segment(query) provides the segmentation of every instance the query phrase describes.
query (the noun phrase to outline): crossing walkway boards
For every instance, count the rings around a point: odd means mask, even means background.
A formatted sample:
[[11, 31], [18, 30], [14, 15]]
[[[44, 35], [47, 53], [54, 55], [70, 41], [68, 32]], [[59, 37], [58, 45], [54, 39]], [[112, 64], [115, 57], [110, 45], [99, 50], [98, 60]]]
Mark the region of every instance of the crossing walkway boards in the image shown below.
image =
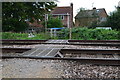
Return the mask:
[[68, 40], [49, 40], [44, 43], [68, 43]]
[[43, 44], [39, 45], [35, 48], [34, 48], [31, 50], [25, 52], [20, 56], [32, 56], [45, 57], [55, 57], [55, 56], [60, 54], [56, 54], [65, 46], [63, 45], [53, 45], [52, 43], [58, 43], [58, 44], [61, 43], [66, 43], [64, 44], [68, 43], [68, 40], [49, 40], [44, 43], [50, 43], [52, 44], [51, 45], [49, 44], [50, 45], [46, 44], [48, 45]]
[[41, 45], [37, 46], [37, 47], [23, 53], [22, 54], [21, 56], [31, 56], [44, 57], [55, 57], [59, 51], [60, 50], [65, 47], [63, 46], [65, 45]]

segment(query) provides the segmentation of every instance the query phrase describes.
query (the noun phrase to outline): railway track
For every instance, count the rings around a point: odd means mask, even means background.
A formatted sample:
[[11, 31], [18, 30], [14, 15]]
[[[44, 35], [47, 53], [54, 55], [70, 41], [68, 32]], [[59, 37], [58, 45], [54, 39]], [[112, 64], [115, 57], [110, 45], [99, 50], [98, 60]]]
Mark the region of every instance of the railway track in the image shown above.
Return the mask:
[[31, 48], [0, 48], [2, 51], [2, 53], [11, 53], [9, 52], [18, 53], [22, 53], [26, 51], [31, 50]]
[[60, 52], [63, 56], [63, 57], [67, 58], [71, 58], [69, 57], [73, 58], [77, 58], [90, 59], [96, 59], [94, 60], [99, 59], [105, 59], [103, 60], [112, 59], [120, 59], [120, 50], [105, 50], [101, 49], [103, 50], [99, 49], [61, 49]]
[[[2, 44], [5, 45], [26, 45], [39, 44], [41, 45], [37, 47], [39, 48], [1, 48], [2, 50], [3, 55], [2, 56], [3, 59], [10, 58], [20, 58], [41, 59], [45, 59], [62, 60], [78, 60], [82, 63], [87, 63], [103, 65], [120, 65], [120, 50], [118, 49], [74, 49], [70, 48], [68, 49], [64, 49], [65, 45], [75, 45], [96, 46], [109, 46], [120, 47], [120, 41], [118, 40], [86, 40], [2, 40]], [[105, 57], [105, 56], [109, 56], [110, 57]], [[13, 53], [15, 54], [10, 54]], [[6, 54], [7, 52], [7, 56]]]
[[[2, 59], [11, 58], [18, 58], [33, 59], [45, 59], [49, 60], [47, 59], [56, 60], [75, 60], [79, 61], [78, 60], [82, 63], [87, 63], [101, 65], [120, 65], [120, 50], [102, 50], [86, 49], [62, 49], [59, 51], [62, 56], [63, 57], [58, 56], [50, 57], [51, 56], [46, 57], [33, 55], [23, 55], [25, 54], [21, 55], [2, 55]], [[8, 52], [6, 53], [12, 52], [21, 54], [22, 53], [26, 51], [31, 50], [30, 48], [22, 49], [24, 48], [3, 48], [3, 52]], [[86, 53], [90, 56], [90, 55], [94, 56], [92, 55], [97, 55], [97, 57], [86, 57], [88, 56], [84, 54], [86, 54]], [[113, 56], [112, 58], [110, 57], [103, 57], [106, 55]]]
[[111, 46], [120, 47], [120, 40], [69, 40], [65, 42], [60, 42], [60, 40], [57, 41], [53, 40], [54, 41], [50, 40], [52, 41], [46, 40], [2, 40], [2, 45], [26, 45], [41, 44], [52, 44], [67, 45], [77, 45], [92, 46]]
[[[97, 42], [101, 42], [104, 43], [102, 42], [107, 43], [105, 42], [114, 43], [120, 43], [120, 40], [68, 40], [68, 42], [94, 42], [92, 43]], [[0, 41], [5, 42], [44, 42], [49, 40], [14, 40], [10, 39], [12, 40], [8, 39], [3, 39]]]
[[113, 46], [120, 47], [120, 40], [68, 40], [69, 44], [74, 45], [79, 45], [92, 46]]
[[[95, 53], [100, 54], [102, 54], [100, 53], [105, 54], [112, 54], [117, 53], [115, 54], [120, 54], [120, 50], [118, 49], [110, 50], [96, 49], [61, 49], [60, 51], [62, 54], [67, 53], [78, 53], [78, 54], [82, 52], [83, 53], [92, 53], [97, 54]], [[22, 52], [27, 51], [32, 49], [30, 48], [0, 48], [2, 51], [3, 52]]]
[[39, 44], [46, 42], [48, 40], [2, 40], [2, 45], [26, 45]]
[[[99, 77], [101, 73], [105, 73], [104, 75], [99, 78], [108, 77], [113, 78], [113, 76], [118, 77], [119, 73], [120, 59], [120, 41], [96, 41], [86, 40], [88, 41], [80, 40], [36, 40], [16, 40], [3, 40], [2, 45], [3, 43], [2, 52], [3, 54], [0, 56], [2, 57], [4, 66], [3, 66], [5, 74], [8, 71], [6, 70], [11, 70], [5, 75], [8, 75], [8, 73], [11, 77], [11, 74], [17, 75], [17, 71], [19, 71], [18, 74], [19, 76], [21, 72], [26, 78], [26, 71], [31, 71], [27, 73], [29, 74], [34, 72], [34, 71], [38, 71], [34, 74], [41, 72], [45, 75], [50, 74], [48, 73], [43, 73], [43, 71], [45, 71], [49, 72], [48, 69], [53, 71], [56, 69], [61, 70], [61, 68], [60, 68], [61, 66], [64, 72], [64, 77], [67, 78], [72, 76], [74, 78], [82, 76], [85, 74], [91, 73], [90, 75], [90, 79], [92, 74], [94, 79], [95, 75], [99, 75], [96, 77]], [[33, 45], [33, 44], [37, 44], [38, 45]], [[76, 74], [76, 73], [80, 73], [81, 74]], [[34, 75], [32, 74], [29, 76]], [[34, 65], [35, 67], [35, 68], [33, 67]], [[51, 69], [55, 68], [54, 69], [54, 70]], [[14, 71], [13, 72], [13, 73], [10, 72]], [[19, 66], [17, 65], [20, 64]], [[13, 68], [12, 70], [10, 69]], [[25, 70], [25, 75], [24, 73]], [[87, 77], [88, 79], [88, 74]], [[22, 66], [21, 64], [22, 62]], [[31, 65], [31, 69], [30, 67]]]
[[120, 50], [115, 49], [117, 50], [109, 50], [103, 49], [105, 50], [101, 49], [61, 49], [61, 51], [60, 51], [62, 54], [67, 53], [73, 53], [77, 54], [82, 53], [88, 53], [99, 54], [103, 53], [101, 54], [120, 54]]

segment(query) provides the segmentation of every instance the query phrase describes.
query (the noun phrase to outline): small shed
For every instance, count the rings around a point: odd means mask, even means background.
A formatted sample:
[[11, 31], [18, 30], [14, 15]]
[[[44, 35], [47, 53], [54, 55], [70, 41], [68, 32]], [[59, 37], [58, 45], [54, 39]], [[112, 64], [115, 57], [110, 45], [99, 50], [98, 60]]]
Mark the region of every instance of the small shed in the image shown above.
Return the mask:
[[110, 27], [96, 27], [96, 29], [101, 29], [112, 30], [112, 28]]

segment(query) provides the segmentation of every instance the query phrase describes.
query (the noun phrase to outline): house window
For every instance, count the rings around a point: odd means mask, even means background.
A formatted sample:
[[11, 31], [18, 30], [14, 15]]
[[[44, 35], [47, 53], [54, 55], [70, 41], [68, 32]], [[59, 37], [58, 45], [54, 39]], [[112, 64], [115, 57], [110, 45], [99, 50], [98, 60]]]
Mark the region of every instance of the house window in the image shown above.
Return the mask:
[[62, 15], [58, 16], [59, 19], [64, 20], [64, 16]]
[[97, 13], [99, 13], [99, 10], [96, 10]]

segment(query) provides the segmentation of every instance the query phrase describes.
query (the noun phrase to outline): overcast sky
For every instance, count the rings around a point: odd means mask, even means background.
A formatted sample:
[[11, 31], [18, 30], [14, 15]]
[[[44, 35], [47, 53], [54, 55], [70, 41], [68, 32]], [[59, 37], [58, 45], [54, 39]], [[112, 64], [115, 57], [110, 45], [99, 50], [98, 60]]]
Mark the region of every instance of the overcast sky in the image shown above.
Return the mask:
[[[82, 7], [87, 9], [91, 9], [94, 7], [98, 8], [96, 9], [101, 8], [105, 8], [108, 14], [113, 11], [115, 10], [115, 6], [118, 6], [118, 3], [120, 0], [57, 0], [60, 2], [57, 3], [59, 7], [60, 6], [70, 6], [71, 1], [73, 4], [74, 9], [73, 7], [74, 17], [77, 13], [77, 10]], [[93, 4], [93, 7], [92, 6]]]

